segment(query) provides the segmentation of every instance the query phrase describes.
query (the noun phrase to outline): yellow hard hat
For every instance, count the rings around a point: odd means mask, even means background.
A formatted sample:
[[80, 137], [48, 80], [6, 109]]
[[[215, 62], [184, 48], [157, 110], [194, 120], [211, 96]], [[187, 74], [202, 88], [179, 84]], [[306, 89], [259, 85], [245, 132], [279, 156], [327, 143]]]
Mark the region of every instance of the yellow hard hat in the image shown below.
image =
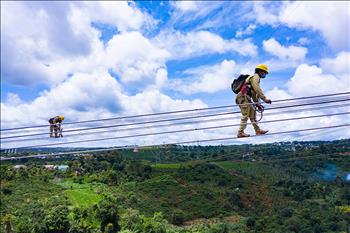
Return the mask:
[[63, 121], [64, 120], [64, 116], [59, 116], [59, 118]]
[[269, 73], [268, 68], [265, 64], [258, 64], [260, 65], [256, 66], [256, 69], [260, 69], [268, 73]]

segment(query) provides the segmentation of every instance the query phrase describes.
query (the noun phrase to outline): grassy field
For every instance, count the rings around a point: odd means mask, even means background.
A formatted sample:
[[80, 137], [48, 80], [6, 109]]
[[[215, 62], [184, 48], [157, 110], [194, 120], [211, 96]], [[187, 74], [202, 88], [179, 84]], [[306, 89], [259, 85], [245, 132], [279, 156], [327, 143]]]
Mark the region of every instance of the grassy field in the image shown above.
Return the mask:
[[67, 190], [64, 191], [68, 197], [71, 204], [76, 207], [84, 207], [88, 208], [97, 203], [102, 199], [102, 195], [97, 193], [98, 188], [99, 190], [103, 189], [103, 187], [99, 184], [76, 183], [71, 180], [64, 180], [56, 183], [60, 185]]
[[166, 163], [160, 164], [162, 163], [156, 163], [158, 164], [154, 164], [151, 166], [155, 168], [166, 169], [179, 169], [181, 165], [180, 163]]
[[234, 162], [226, 161], [222, 161], [220, 162], [216, 162], [212, 163], [215, 164], [227, 170], [232, 169], [236, 169], [238, 170], [244, 168], [255, 167], [256, 165], [256, 164], [249, 162]]
[[73, 205], [73, 206], [80, 207], [86, 207], [86, 208], [90, 207], [95, 204], [96, 204], [102, 199], [102, 195], [97, 194], [94, 190], [86, 189], [78, 189], [74, 190], [66, 190], [65, 192], [67, 195], [70, 201]]

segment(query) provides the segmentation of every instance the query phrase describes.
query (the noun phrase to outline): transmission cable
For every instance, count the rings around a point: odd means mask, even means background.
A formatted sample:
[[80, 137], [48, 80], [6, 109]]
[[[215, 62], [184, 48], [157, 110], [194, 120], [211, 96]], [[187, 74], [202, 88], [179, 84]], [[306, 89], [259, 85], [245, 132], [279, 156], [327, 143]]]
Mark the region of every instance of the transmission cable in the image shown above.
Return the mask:
[[[59, 145], [71, 144], [87, 142], [103, 141], [105, 140], [120, 139], [137, 137], [150, 136], [166, 134], [178, 133], [194, 131], [199, 130], [205, 130], [223, 128], [231, 127], [236, 126], [240, 126], [240, 124], [235, 124], [233, 125], [226, 125], [216, 126], [197, 128], [188, 129], [176, 130], [160, 132], [152, 133], [137, 134], [133, 135], [122, 136], [112, 137], [93, 139], [82, 140], [66, 142], [52, 143], [44, 144], [40, 144], [31, 146], [17, 147], [12, 149], [23, 149], [37, 147], [41, 147]], [[289, 118], [283, 119], [273, 120], [261, 122], [264, 123], [269, 123], [287, 121], [297, 120], [321, 117], [339, 115], [345, 115], [350, 113], [350, 112], [345, 112], [341, 113], [338, 113], [321, 115], [304, 117]], [[248, 123], [251, 124], [253, 123]]]
[[[150, 113], [146, 114], [134, 115], [125, 116], [109, 118], [90, 120], [72, 122], [68, 122], [64, 125], [75, 124], [86, 123], [104, 121], [120, 119], [126, 119], [142, 117], [147, 116], [163, 115], [167, 115], [177, 113], [200, 111], [216, 109], [228, 108], [237, 106], [237, 104], [232, 105], [220, 106], [201, 108], [200, 108], [184, 110], [170, 111], [166, 112]], [[344, 92], [342, 93], [337, 93], [321, 95], [302, 97], [293, 98], [287, 99], [282, 99], [273, 101], [273, 103], [289, 101], [308, 99], [333, 96], [344, 95], [348, 95], [350, 92]], [[1, 129], [0, 131], [6, 131], [22, 129], [46, 127], [50, 125], [48, 124], [44, 124], [46, 125], [28, 126], [27, 126], [12, 128]], [[240, 106], [244, 105], [248, 105], [259, 104], [258, 102], [254, 102], [252, 103], [238, 104]]]
[[[242, 112], [239, 111], [235, 111], [237, 112], [228, 112], [216, 114], [211, 114], [199, 116], [182, 117], [178, 118], [163, 119], [151, 121], [146, 121], [130, 123], [120, 124], [111, 125], [99, 126], [87, 128], [81, 128], [69, 130], [65, 130], [64, 132], [69, 132], [84, 131], [98, 129], [108, 128], [112, 128], [124, 126], [130, 126], [148, 124], [153, 123], [157, 123], [171, 121], [184, 120], [196, 118], [210, 117], [215, 116], [233, 114], [237, 114]], [[286, 108], [290, 108], [304, 106], [322, 104], [337, 102], [349, 101], [350, 99], [341, 99], [339, 100], [331, 100], [323, 102], [312, 103], [308, 103], [292, 105], [283, 106], [266, 108], [265, 110], [270, 110]], [[5, 139], [16, 138], [28, 137], [31, 136], [48, 135], [48, 133], [38, 133], [36, 134], [18, 135], [14, 136], [2, 137], [1, 140]]]
[[[169, 127], [180, 125], [199, 124], [210, 122], [224, 121], [229, 120], [240, 119], [241, 117], [242, 116], [237, 116], [235, 117], [217, 118], [198, 121], [193, 121], [180, 122], [169, 124], [158, 125], [144, 126], [130, 128], [126, 128], [115, 130], [107, 130], [103, 131], [87, 132], [83, 133], [69, 134], [64, 136], [65, 138], [74, 136], [78, 136], [96, 134], [113, 133], [125, 131], [141, 130], [154, 128]], [[279, 115], [286, 113], [315, 110], [326, 109], [342, 107], [350, 106], [350, 104], [346, 104], [348, 105], [344, 105], [326, 106], [308, 109], [304, 109], [300, 110], [301, 109], [282, 111], [281, 112], [269, 113], [265, 114], [266, 116]], [[16, 142], [31, 141], [42, 140], [46, 140], [50, 139], [45, 137], [46, 138], [39, 137], [41, 138], [30, 138], [22, 139], [6, 140], [1, 142], [4, 143], [10, 143]], [[224, 113], [221, 115], [231, 114], [233, 113]], [[44, 134], [39, 134], [42, 135], [47, 135], [50, 133], [46, 133]], [[26, 136], [33, 136], [31, 135], [22, 135], [23, 137]], [[3, 139], [7, 139], [6, 136], [5, 138], [1, 138]], [[217, 114], [220, 115], [222, 114]]]
[[[238, 139], [243, 139], [245, 138], [231, 137], [227, 137], [223, 138], [219, 138], [207, 139], [187, 141], [158, 144], [143, 146], [138, 146], [132, 145], [128, 146], [124, 146], [109, 148], [98, 149], [78, 151], [68, 152], [62, 152], [54, 154], [41, 154], [25, 156], [11, 157], [1, 157], [0, 159], [1, 161], [8, 160], [24, 159], [33, 158], [46, 158], [50, 156], [57, 156], [66, 155], [79, 154], [95, 152], [108, 151], [127, 149], [141, 148], [154, 147], [160, 147], [178, 144], [190, 144], [200, 142], [223, 141]], [[350, 122], [344, 124], [312, 128], [293, 130], [276, 132], [263, 135], [251, 135], [250, 138], [255, 137], [263, 137], [276, 135], [283, 134], [303, 132], [310, 131], [326, 129], [335, 128], [345, 127], [349, 127], [350, 126]]]

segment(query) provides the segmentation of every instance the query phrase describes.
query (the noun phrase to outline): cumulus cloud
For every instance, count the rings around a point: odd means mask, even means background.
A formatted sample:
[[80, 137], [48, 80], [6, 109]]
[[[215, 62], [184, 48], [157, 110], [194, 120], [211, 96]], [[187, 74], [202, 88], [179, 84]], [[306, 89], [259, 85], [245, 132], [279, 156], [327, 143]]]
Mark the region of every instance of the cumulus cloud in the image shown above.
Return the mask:
[[295, 61], [304, 59], [306, 55], [308, 50], [304, 47], [294, 46], [293, 45], [286, 47], [282, 45], [277, 41], [273, 38], [271, 38], [271, 39], [263, 41], [263, 46], [264, 50], [275, 56], [276, 56], [281, 59], [291, 60]]
[[350, 52], [348, 52], [342, 51], [344, 52], [340, 52], [335, 58], [326, 58], [321, 60], [321, 68], [326, 71], [335, 74], [344, 74], [349, 76], [350, 74]]
[[[192, 101], [180, 99], [173, 99], [157, 90], [147, 90], [132, 96], [125, 95], [118, 81], [106, 73], [97, 72], [92, 74], [76, 74], [52, 89], [44, 92], [36, 99], [28, 103], [18, 102], [18, 97], [11, 95], [6, 102], [1, 103], [2, 120], [2, 127], [7, 128], [17, 125], [40, 124], [45, 124], [50, 117], [64, 114], [67, 121], [72, 121], [107, 118], [119, 114], [123, 115], [128, 114], [140, 114], [151, 113], [157, 111], [165, 111], [176, 110], [186, 108], [204, 107], [208, 106], [198, 99]], [[164, 70], [159, 72], [159, 76], [165, 76]], [[164, 81], [164, 77], [159, 77], [160, 82]], [[13, 104], [14, 99], [18, 104]]]
[[77, 74], [48, 91], [44, 91], [38, 98], [30, 102], [19, 104], [15, 106], [8, 102], [3, 103], [1, 111], [2, 113], [2, 125], [7, 126], [16, 125], [41, 124], [46, 123], [49, 118], [56, 115], [62, 115], [63, 113], [72, 121], [80, 119], [85, 119], [90, 117], [95, 118], [101, 117], [110, 111], [118, 112], [122, 108], [119, 104], [121, 95], [120, 92], [120, 87], [116, 80], [107, 74], [99, 74]]
[[285, 2], [273, 4], [270, 2], [254, 2], [253, 12], [252, 16], [257, 24], [266, 24], [274, 26], [281, 24], [293, 28], [305, 30], [306, 29], [311, 29], [321, 33], [321, 34], [326, 40], [329, 45], [336, 51], [347, 50], [350, 48], [349, 37], [350, 23], [349, 19], [350, 11], [349, 12], [350, 3], [345, 1], [343, 2], [311, 1], [294, 1], [292, 2]]
[[349, 79], [349, 75], [345, 76], [340, 76], [338, 77], [331, 74], [325, 74], [322, 69], [316, 66], [310, 66], [306, 64], [301, 64], [296, 70], [294, 75], [287, 84], [289, 92], [296, 96], [315, 95], [327, 93], [340, 92], [350, 91]]
[[[338, 51], [350, 48], [349, 42], [350, 26], [350, 20], [349, 22], [350, 12], [349, 10], [350, 4], [349, 2], [333, 2], [319, 1], [315, 2], [294, 2], [290, 4], [286, 4], [285, 8], [281, 11], [279, 16], [282, 23], [286, 24], [290, 27], [303, 29], [308, 28], [318, 31], [324, 36], [329, 44], [334, 50]], [[294, 10], [297, 6], [298, 8], [294, 12]], [[286, 16], [290, 15], [290, 17]]]
[[[78, 74], [74, 75], [56, 87], [44, 92], [36, 99], [27, 103], [19, 102], [16, 96], [12, 95], [6, 101], [1, 103], [1, 111], [2, 115], [1, 122], [3, 128], [16, 127], [23, 125], [38, 125], [47, 124], [47, 120], [51, 117], [57, 115], [65, 115], [65, 122], [98, 119], [137, 114], [141, 114], [207, 107], [200, 99], [188, 100], [178, 98], [174, 99], [166, 95], [155, 89], [149, 89], [134, 95], [127, 95], [123, 92], [119, 83], [107, 73], [96, 73], [92, 74]], [[73, 147], [78, 146], [104, 146], [134, 144], [155, 144], [159, 143], [160, 137], [155, 135], [154, 137], [147, 137], [133, 138], [126, 140], [103, 141], [94, 143], [76, 144], [68, 145]], [[82, 140], [127, 135], [132, 135], [136, 133], [155, 132], [160, 131], [155, 129], [121, 132], [116, 129], [106, 133], [76, 136], [75, 138], [68, 136], [59, 141], [67, 141]], [[27, 141], [12, 143], [1, 142], [2, 148], [23, 146], [50, 142], [48, 138], [42, 137], [41, 141]], [[112, 124], [116, 124], [116, 121], [103, 121], [80, 125], [63, 125], [64, 130], [84, 127], [89, 126], [99, 126]], [[163, 82], [166, 74], [165, 69], [159, 72], [159, 83]], [[166, 141], [173, 138], [179, 140], [180, 135], [161, 136]], [[19, 134], [34, 133], [25, 130]], [[125, 120], [129, 123], [133, 122], [133, 119]], [[148, 119], [136, 119], [136, 121], [144, 121]], [[45, 128], [38, 132], [47, 132]], [[17, 101], [16, 106], [12, 101]], [[122, 120], [117, 123], [126, 122]], [[169, 130], [174, 130], [174, 128], [169, 128]], [[8, 136], [4, 134], [1, 136]]]
[[187, 72], [184, 73], [190, 76], [184, 79], [178, 79], [173, 82], [174, 89], [186, 94], [190, 94], [202, 92], [207, 93], [214, 93], [223, 90], [227, 89], [232, 81], [232, 78], [235, 72], [236, 65], [234, 61], [230, 60], [225, 60], [218, 64], [213, 66], [209, 66], [201, 67], [194, 69], [185, 71]]
[[19, 98], [18, 94], [9, 92], [8, 94], [7, 92], [6, 103], [13, 106], [16, 106], [22, 103], [22, 101], [20, 97]]
[[214, 33], [206, 31], [198, 31], [190, 32], [185, 34], [178, 31], [167, 31], [162, 33], [155, 38], [156, 43], [160, 45], [162, 48], [166, 48], [171, 54], [173, 59], [184, 59], [205, 54], [214, 54], [216, 53], [221, 54], [231, 52], [235, 52], [243, 56], [255, 56], [257, 48], [250, 39], [240, 40], [233, 39], [225, 40], [220, 36]]
[[165, 66], [165, 62], [169, 55], [168, 51], [159, 48], [154, 45], [139, 32], [134, 31], [132, 32], [124, 33], [114, 36], [108, 43], [105, 54], [103, 64], [109, 64], [120, 76], [122, 81], [126, 83], [128, 82], [137, 81], [147, 78], [154, 78], [158, 69]]
[[1, 74], [4, 80], [15, 84], [29, 86], [43, 83], [49, 85], [58, 83], [65, 79], [67, 74], [77, 72], [82, 67], [97, 67], [96, 62], [89, 62], [88, 56], [95, 55], [97, 49], [101, 49], [101, 43], [98, 38], [99, 32], [91, 26], [91, 22], [96, 21], [113, 25], [117, 27], [119, 31], [139, 30], [143, 27], [154, 23], [151, 17], [125, 2], [98, 2], [94, 3], [72, 2], [58, 2], [54, 3], [40, 2], [1, 2], [1, 45], [2, 49], [1, 56]]
[[89, 14], [90, 21], [97, 21], [105, 23], [116, 26], [119, 31], [139, 30], [145, 27], [155, 26], [156, 22], [153, 18], [146, 13], [139, 10], [135, 5], [130, 3], [126, 1], [102, 1], [98, 2], [83, 2], [79, 3], [82, 7], [86, 9], [86, 13]]
[[[17, 94], [8, 94], [7, 100], [1, 103], [2, 120], [2, 127], [6, 128], [22, 125], [28, 125], [47, 124], [47, 120], [52, 116], [64, 114], [67, 121], [74, 121], [106, 118], [118, 115], [141, 114], [156, 112], [206, 107], [207, 105], [200, 100], [188, 100], [180, 98], [171, 98], [160, 91], [168, 81], [165, 63], [170, 54], [166, 49], [160, 48], [141, 34], [142, 27], [147, 26], [150, 19], [133, 6], [126, 3], [70, 3], [59, 3], [62, 8], [56, 15], [47, 13], [52, 10], [49, 5], [39, 3], [33, 7], [28, 3], [16, 3], [2, 6], [2, 12], [5, 7], [8, 14], [2, 16], [2, 26], [6, 20], [6, 29], [1, 35], [9, 43], [13, 43], [13, 47], [5, 45], [2, 55], [7, 57], [7, 63], [1, 62], [2, 70], [10, 82], [25, 85], [46, 83], [50, 89], [43, 91], [35, 100], [23, 102]], [[104, 45], [98, 38], [100, 33], [91, 26], [92, 20], [117, 26], [119, 33]], [[123, 85], [131, 82], [136, 83], [143, 91], [134, 95], [125, 94]], [[73, 43], [68, 46], [76, 46], [70, 37], [76, 38], [79, 43], [88, 45], [88, 50], [72, 50], [64, 47], [65, 43]], [[49, 41], [52, 32], [50, 30], [60, 23], [59, 28], [64, 27], [67, 31], [57, 31], [63, 34], [54, 41]], [[37, 28], [23, 19], [29, 16], [35, 20]], [[18, 34], [19, 29], [26, 26], [28, 30], [23, 30], [24, 34]], [[110, 69], [119, 77], [115, 78], [109, 74]], [[11, 68], [10, 63], [19, 65]], [[16, 14], [24, 17], [13, 17]], [[64, 18], [61, 23], [58, 18]], [[7, 40], [12, 36], [13, 40]], [[78, 44], [75, 49], [79, 48]]]
[[196, 107], [202, 108], [208, 106], [200, 100], [196, 99], [192, 101], [189, 100], [173, 99], [157, 90], [145, 90], [145, 91], [137, 94], [133, 96], [124, 96], [123, 101], [122, 99], [123, 106], [127, 107], [129, 113], [136, 114], [140, 114], [165, 111], [176, 110], [190, 109]]

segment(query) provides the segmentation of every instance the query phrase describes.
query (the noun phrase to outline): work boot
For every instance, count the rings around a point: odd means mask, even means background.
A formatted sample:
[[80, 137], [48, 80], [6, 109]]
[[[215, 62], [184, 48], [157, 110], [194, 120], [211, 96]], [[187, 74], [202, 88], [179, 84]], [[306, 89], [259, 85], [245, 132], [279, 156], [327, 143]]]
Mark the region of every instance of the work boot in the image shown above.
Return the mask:
[[238, 132], [237, 137], [237, 138], [250, 137], [250, 135], [245, 133], [242, 131], [243, 132]]
[[260, 130], [262, 129], [256, 131], [256, 135], [263, 135], [267, 133], [269, 131], [267, 130]]

